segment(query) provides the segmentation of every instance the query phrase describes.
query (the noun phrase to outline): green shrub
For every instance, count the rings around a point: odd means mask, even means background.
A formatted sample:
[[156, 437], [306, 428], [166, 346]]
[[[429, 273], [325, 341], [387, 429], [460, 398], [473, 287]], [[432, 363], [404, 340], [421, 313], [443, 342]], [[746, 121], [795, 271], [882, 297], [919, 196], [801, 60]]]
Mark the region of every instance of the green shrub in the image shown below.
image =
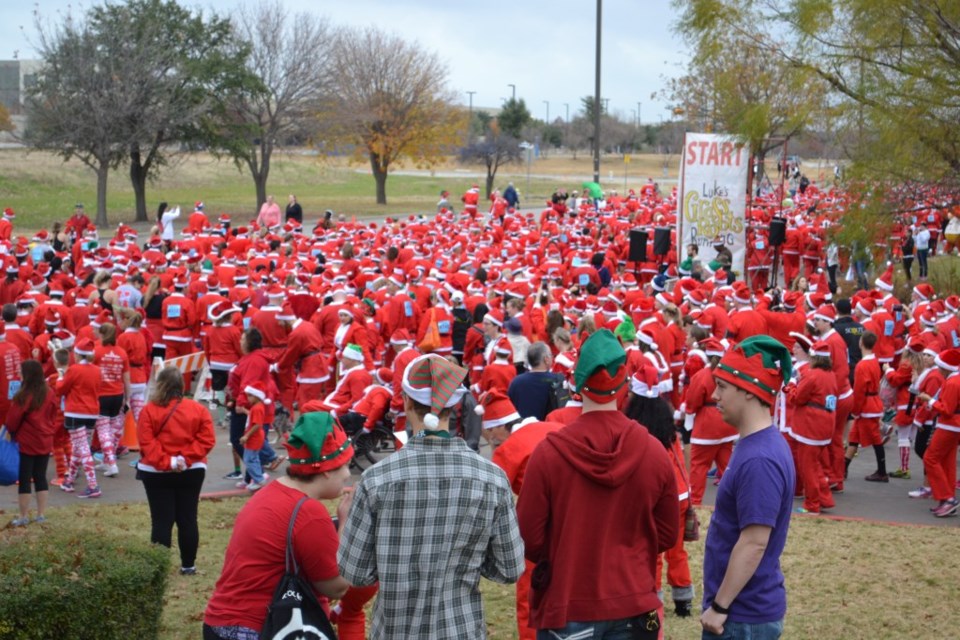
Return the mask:
[[110, 640], [124, 638], [156, 639], [158, 634], [170, 559], [169, 550], [132, 537], [101, 532], [62, 531], [51, 527], [33, 527], [29, 530], [0, 532], [0, 639], [39, 640], [58, 638]]

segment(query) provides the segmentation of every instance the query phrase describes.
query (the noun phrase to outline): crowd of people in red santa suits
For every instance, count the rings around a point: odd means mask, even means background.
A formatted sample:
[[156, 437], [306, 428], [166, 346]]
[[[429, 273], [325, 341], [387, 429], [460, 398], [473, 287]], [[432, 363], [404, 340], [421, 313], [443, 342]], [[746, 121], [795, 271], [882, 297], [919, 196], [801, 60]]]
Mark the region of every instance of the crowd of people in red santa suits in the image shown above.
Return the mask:
[[[676, 224], [677, 192], [661, 196], [655, 188], [608, 196], [598, 211], [594, 200], [554, 198], [540, 213], [495, 209], [482, 214], [476, 189], [467, 190], [463, 212], [442, 209], [434, 219], [412, 216], [379, 224], [328, 220], [306, 230], [293, 221], [266, 230], [251, 224], [231, 227], [228, 215], [211, 221], [198, 204], [176, 242], [164, 242], [157, 233], [145, 239], [123, 224], [109, 237], [78, 211], [63, 227], [71, 242], [55, 248], [43, 231], [30, 238], [15, 235], [13, 211], [6, 210], [0, 230], [6, 253], [0, 303], [7, 305], [3, 342], [4, 386], [18, 379], [21, 359], [36, 358], [54, 375], [53, 351], [66, 347], [73, 368], [75, 346], [90, 339], [100, 349], [102, 324], [114, 324], [126, 362], [125, 405], [138, 412], [152, 357], [170, 358], [203, 351], [213, 373], [215, 392], [230, 395], [230, 373], [244, 357], [242, 332], [256, 328], [280, 404], [289, 409], [311, 407], [361, 415], [363, 428], [369, 431], [389, 413], [398, 432], [405, 428], [399, 380], [407, 363], [425, 349], [463, 361], [477, 398], [506, 387], [523, 364], [504, 328], [512, 318], [527, 342], [544, 341], [551, 347], [557, 372], [572, 373], [578, 343], [597, 327], [618, 330], [630, 354], [631, 372], [667, 397], [689, 442], [690, 500], [698, 505], [711, 466], [722, 473], [736, 439], [735, 429], [723, 423], [713, 402], [710, 369], [730, 344], [764, 332], [807, 354], [820, 348], [801, 336], [828, 343], [836, 383], [833, 433], [824, 447], [819, 462], [826, 485], [842, 491], [845, 430], [853, 391], [847, 347], [822, 319], [836, 316], [824, 268], [824, 233], [839, 222], [850, 201], [842, 192], [819, 193], [813, 185], [793, 203], [780, 256], [787, 283], [806, 275], [806, 290], [768, 289], [771, 248], [766, 240], [771, 217], [782, 214], [783, 203], [757, 198], [748, 211], [746, 274], [733, 274], [730, 267], [677, 257], [675, 230], [669, 252], [638, 263], [629, 261], [629, 231], [638, 227], [648, 230], [651, 247], [654, 227], [672, 228]], [[876, 356], [897, 388], [896, 427], [930, 426], [936, 402], [904, 401], [918, 377], [933, 399], [932, 376], [903, 354], [939, 353], [957, 347], [957, 298], [938, 298], [926, 283], [916, 286], [912, 302], [894, 298], [890, 268], [874, 290], [855, 292], [851, 303], [863, 326], [877, 335]], [[115, 427], [97, 430], [112, 465], [118, 437]], [[803, 416], [806, 408], [794, 398], [783, 413]], [[58, 476], [64, 475], [69, 455], [58, 455]], [[825, 433], [801, 438], [820, 444]], [[903, 447], [914, 437], [912, 431], [899, 439]], [[832, 504], [826, 493], [819, 506]]]

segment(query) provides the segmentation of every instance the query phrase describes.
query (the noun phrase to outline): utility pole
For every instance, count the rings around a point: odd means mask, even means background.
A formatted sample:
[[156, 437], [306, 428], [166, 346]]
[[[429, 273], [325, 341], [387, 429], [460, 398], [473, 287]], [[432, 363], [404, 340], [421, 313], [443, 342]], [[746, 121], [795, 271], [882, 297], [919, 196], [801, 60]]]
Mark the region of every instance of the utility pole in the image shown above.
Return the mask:
[[472, 138], [473, 120], [472, 116], [473, 102], [473, 97], [476, 91], [466, 91], [469, 97], [469, 108], [468, 131], [468, 143], [472, 143]]
[[472, 113], [473, 97], [476, 92], [477, 91], [466, 91], [469, 97], [469, 112], [472, 120]]
[[565, 108], [566, 110], [566, 114], [565, 121], [568, 125], [569, 123], [569, 103], [564, 103]]
[[515, 102], [516, 96], [516, 86], [517, 85], [513, 84], [506, 85], [512, 89], [512, 100], [514, 100]]
[[642, 125], [642, 121], [641, 108], [642, 104], [639, 100], [637, 103], [637, 126], [638, 128]]
[[546, 106], [546, 115], [545, 124], [549, 124], [550, 120], [549, 121], [550, 105], [549, 101], [545, 100], [543, 102]]
[[593, 161], [593, 179], [595, 183], [599, 183], [600, 177], [600, 125], [601, 73], [601, 43], [602, 21], [602, 0], [597, 0], [596, 9], [597, 13], [596, 18], [596, 42], [595, 65], [595, 86], [593, 147], [594, 156]]

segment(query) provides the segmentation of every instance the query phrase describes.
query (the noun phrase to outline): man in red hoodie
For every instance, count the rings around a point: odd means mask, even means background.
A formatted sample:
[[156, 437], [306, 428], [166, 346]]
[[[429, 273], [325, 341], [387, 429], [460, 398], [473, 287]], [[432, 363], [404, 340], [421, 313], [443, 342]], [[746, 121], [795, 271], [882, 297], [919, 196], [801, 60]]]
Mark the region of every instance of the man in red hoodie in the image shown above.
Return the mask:
[[618, 401], [627, 388], [626, 353], [611, 332], [602, 328], [584, 341], [575, 372], [575, 390], [583, 396], [582, 416], [561, 430], [549, 434], [531, 455], [517, 506], [519, 524], [527, 559], [536, 565], [532, 575], [530, 626], [564, 637], [604, 638], [629, 632], [632, 638], [654, 640], [660, 629], [655, 571], [657, 554], [674, 546], [679, 530], [678, 495], [671, 462], [664, 448], [648, 431], [616, 410]]

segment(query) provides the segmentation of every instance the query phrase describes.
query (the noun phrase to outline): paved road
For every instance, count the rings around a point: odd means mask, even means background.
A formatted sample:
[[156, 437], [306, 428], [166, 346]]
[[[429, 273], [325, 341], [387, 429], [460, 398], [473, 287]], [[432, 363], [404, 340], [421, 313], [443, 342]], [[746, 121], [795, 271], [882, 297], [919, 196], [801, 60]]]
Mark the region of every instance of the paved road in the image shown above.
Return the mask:
[[[852, 463], [845, 493], [836, 497], [837, 506], [832, 512], [833, 516], [902, 523], [941, 526], [958, 526], [959, 518], [936, 519], [927, 511], [934, 503], [930, 500], [914, 500], [907, 497], [907, 491], [920, 485], [919, 478], [922, 462], [914, 455], [910, 464], [915, 474], [913, 480], [891, 480], [889, 484], [869, 483], [862, 478], [875, 470], [875, 462], [872, 450], [862, 452]], [[218, 442], [210, 457], [204, 491], [205, 495], [245, 495], [245, 491], [237, 491], [234, 481], [221, 479], [223, 475], [232, 470], [232, 460], [226, 430], [217, 429]], [[145, 500], [142, 484], [134, 479], [134, 470], [126, 464], [136, 455], [132, 453], [130, 458], [121, 462], [121, 472], [118, 478], [100, 478], [103, 497], [96, 501], [103, 503], [133, 502]], [[16, 511], [16, 487], [0, 487], [0, 509], [5, 512], [0, 518], [0, 526], [8, 516]], [[67, 494], [51, 486], [50, 501], [52, 506], [73, 504], [79, 501], [74, 494]], [[889, 468], [895, 468], [899, 457], [894, 439], [886, 448]], [[709, 479], [704, 503], [712, 506], [716, 490]], [[484, 445], [480, 452], [489, 458], [491, 449]], [[84, 483], [79, 479], [77, 484], [82, 490]]]

